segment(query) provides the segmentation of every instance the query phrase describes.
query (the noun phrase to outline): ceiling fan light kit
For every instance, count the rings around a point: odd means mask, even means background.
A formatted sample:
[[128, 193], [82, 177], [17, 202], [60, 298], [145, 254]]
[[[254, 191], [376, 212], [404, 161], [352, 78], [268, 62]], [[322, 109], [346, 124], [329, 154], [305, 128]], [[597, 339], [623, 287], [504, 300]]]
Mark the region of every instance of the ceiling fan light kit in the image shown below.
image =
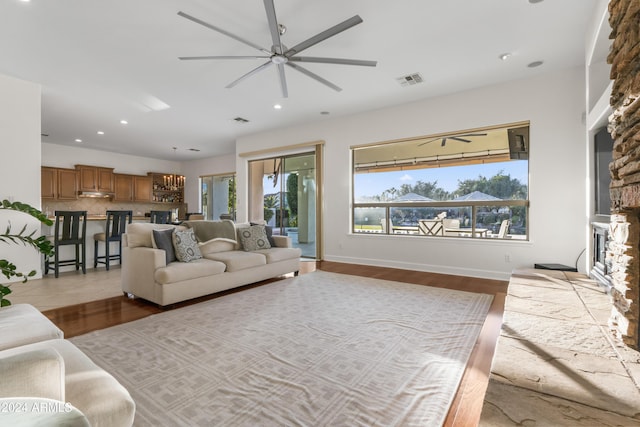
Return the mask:
[[286, 33], [286, 27], [277, 22], [273, 0], [264, 0], [266, 14], [272, 41], [271, 49], [264, 48], [230, 32], [192, 16], [179, 10], [178, 15], [184, 18], [234, 39], [263, 53], [263, 55], [255, 56], [201, 56], [179, 57], [180, 60], [207, 60], [266, 59], [267, 61], [228, 84], [225, 88], [231, 88], [257, 73], [273, 65], [277, 65], [282, 95], [285, 98], [289, 97], [284, 66], [286, 65], [320, 83], [338, 92], [343, 89], [298, 64], [303, 62], [376, 67], [377, 61], [346, 59], [342, 58], [312, 57], [298, 56], [298, 54], [311, 47], [350, 28], [363, 22], [362, 18], [356, 15], [290, 48], [286, 47], [282, 42], [280, 36]]

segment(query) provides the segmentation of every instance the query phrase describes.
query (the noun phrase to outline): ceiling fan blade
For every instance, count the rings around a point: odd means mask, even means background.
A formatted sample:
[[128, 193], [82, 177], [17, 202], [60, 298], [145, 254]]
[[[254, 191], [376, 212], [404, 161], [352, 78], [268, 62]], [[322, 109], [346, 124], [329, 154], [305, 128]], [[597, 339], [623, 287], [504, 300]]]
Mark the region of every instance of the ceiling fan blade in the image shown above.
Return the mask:
[[419, 145], [418, 143], [418, 147], [422, 146], [423, 145], [429, 144], [430, 143], [438, 140], [441, 138], [434, 138], [436, 139], [432, 139], [428, 141], [420, 143]]
[[296, 64], [291, 62], [287, 62], [286, 65], [290, 66], [298, 71], [319, 82], [325, 85], [338, 92], [339, 92], [343, 89], [325, 79], [310, 71]]
[[317, 63], [340, 64], [345, 65], [368, 66], [374, 67], [377, 65], [377, 61], [361, 60], [350, 59], [334, 58], [315, 57], [299, 56], [288, 57], [289, 61], [300, 62]]
[[487, 133], [470, 133], [466, 134], [456, 135], [457, 137], [461, 137], [478, 136], [487, 136]]
[[322, 41], [340, 33], [354, 26], [363, 22], [362, 18], [360, 16], [356, 15], [310, 38], [287, 50], [284, 54], [285, 56], [290, 57]]
[[273, 62], [269, 61], [267, 61], [267, 62], [255, 68], [232, 82], [225, 87], [227, 88], [231, 88], [235, 86], [242, 81], [251, 76], [267, 68], [273, 64]]
[[283, 98], [288, 98], [288, 92], [285, 74], [284, 65], [285, 64], [278, 64], [278, 69], [280, 80], [281, 89]]
[[220, 28], [199, 19], [185, 13], [180, 10], [177, 14], [180, 16], [220, 33], [252, 47], [265, 53], [268, 55], [272, 55], [272, 52], [251, 42]]
[[443, 139], [442, 137], [441, 147], [444, 147], [446, 143], [447, 138], [445, 136]]
[[178, 57], [178, 59], [183, 60], [215, 60], [222, 59], [226, 60], [231, 59], [268, 59], [268, 56], [192, 56], [188, 57]]
[[448, 137], [448, 139], [450, 139], [462, 142], [469, 143], [472, 141], [470, 140], [459, 137], [455, 137], [455, 136], [453, 137]]
[[277, 22], [274, 4], [272, 0], [264, 0], [264, 4], [266, 12], [269, 27], [272, 39], [273, 45], [275, 48], [276, 53], [281, 54], [283, 53], [283, 48], [280, 37], [280, 30], [279, 26]]

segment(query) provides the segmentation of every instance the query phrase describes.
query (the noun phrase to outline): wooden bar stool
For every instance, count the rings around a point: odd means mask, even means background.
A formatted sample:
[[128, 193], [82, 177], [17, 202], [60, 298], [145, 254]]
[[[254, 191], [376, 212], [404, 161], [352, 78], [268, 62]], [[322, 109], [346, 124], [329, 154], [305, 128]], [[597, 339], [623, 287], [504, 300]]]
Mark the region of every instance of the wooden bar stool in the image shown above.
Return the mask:
[[163, 224], [167, 224], [171, 223], [171, 211], [156, 211], [152, 210], [150, 213], [150, 222], [153, 223]]
[[[60, 266], [75, 265], [77, 271], [82, 267], [83, 274], [86, 274], [86, 252], [85, 241], [87, 218], [87, 211], [55, 211], [55, 217], [54, 234], [52, 237], [55, 253], [53, 262], [49, 257], [45, 258], [45, 269], [44, 273], [48, 274], [50, 266], [53, 266], [55, 277], [58, 278]], [[69, 245], [75, 245], [75, 259], [61, 260], [59, 247]]]
[[[122, 242], [121, 236], [126, 232], [126, 225], [132, 223], [132, 210], [126, 211], [108, 210], [106, 214], [105, 233], [94, 233], [94, 268], [96, 268], [98, 263], [105, 264], [107, 271], [110, 267], [110, 260], [117, 259], [119, 264], [121, 264]], [[118, 242], [119, 248], [117, 254], [110, 254], [110, 242]], [[99, 256], [99, 242], [105, 242], [105, 256]]]

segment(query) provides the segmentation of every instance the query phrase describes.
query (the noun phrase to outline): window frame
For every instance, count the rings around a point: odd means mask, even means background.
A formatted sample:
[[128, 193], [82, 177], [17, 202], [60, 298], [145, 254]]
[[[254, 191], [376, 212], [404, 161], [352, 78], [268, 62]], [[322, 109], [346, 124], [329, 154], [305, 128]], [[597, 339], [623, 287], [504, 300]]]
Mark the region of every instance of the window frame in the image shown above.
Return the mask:
[[[530, 127], [530, 121], [512, 123], [416, 137], [352, 146], [350, 147], [351, 161], [351, 204], [350, 233], [356, 235], [412, 236], [434, 238], [468, 238], [489, 240], [486, 231], [482, 232], [476, 231], [476, 227], [478, 216], [478, 208], [485, 207], [499, 208], [504, 207], [525, 207], [525, 222], [526, 226], [524, 235], [511, 235], [507, 238], [489, 239], [493, 241], [499, 240], [521, 242], [530, 240], [530, 221], [529, 178], [526, 183], [527, 190], [526, 199], [510, 199], [491, 201], [421, 201], [357, 202], [355, 198], [356, 150], [410, 142], [449, 137], [462, 134], [473, 133], [504, 128], [511, 129], [525, 126]], [[456, 235], [431, 235], [423, 234], [415, 227], [399, 227], [391, 225], [391, 211], [395, 208], [467, 209], [471, 212], [469, 232]], [[384, 219], [387, 224], [381, 224], [381, 232], [364, 232], [356, 228], [356, 210], [360, 208], [380, 208], [385, 209]], [[408, 166], [407, 170], [419, 169], [415, 166]], [[530, 150], [529, 140], [527, 142], [526, 151]], [[531, 161], [527, 152], [527, 162]], [[527, 163], [527, 169], [530, 170], [530, 163]]]

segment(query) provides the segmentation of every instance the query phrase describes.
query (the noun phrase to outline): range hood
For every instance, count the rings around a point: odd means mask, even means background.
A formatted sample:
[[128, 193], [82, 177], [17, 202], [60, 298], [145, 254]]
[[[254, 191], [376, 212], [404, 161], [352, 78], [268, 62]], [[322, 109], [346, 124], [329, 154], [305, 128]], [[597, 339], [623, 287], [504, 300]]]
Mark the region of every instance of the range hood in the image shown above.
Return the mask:
[[79, 197], [82, 198], [111, 198], [115, 195], [112, 193], [103, 192], [89, 191], [80, 191], [79, 193]]

